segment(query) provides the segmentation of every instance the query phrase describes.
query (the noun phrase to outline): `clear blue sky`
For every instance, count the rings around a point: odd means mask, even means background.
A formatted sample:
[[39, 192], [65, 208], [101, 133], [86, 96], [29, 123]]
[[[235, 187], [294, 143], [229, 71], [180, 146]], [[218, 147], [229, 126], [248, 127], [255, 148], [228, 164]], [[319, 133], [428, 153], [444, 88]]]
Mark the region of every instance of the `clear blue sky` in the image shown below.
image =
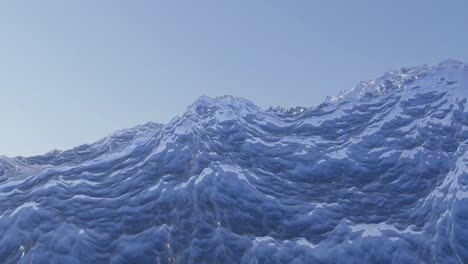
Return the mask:
[[232, 1], [142, 1], [91, 0], [69, 1], [32, 1], [10, 1], [0, 4], [0, 110], [2, 114], [0, 136], [0, 153], [10, 156], [39, 154], [54, 149], [63, 149], [96, 140], [115, 130], [150, 121], [165, 122], [184, 111], [185, 107], [202, 95], [214, 96], [228, 94], [244, 97], [263, 107], [274, 105], [291, 106], [298, 105], [311, 106], [320, 103], [326, 95], [334, 95], [340, 90], [350, 89], [359, 81], [377, 77], [389, 69], [424, 64], [434, 64], [449, 58], [468, 62], [468, 0], [442, 1], [402, 1], [329, 1], [240, 0]]

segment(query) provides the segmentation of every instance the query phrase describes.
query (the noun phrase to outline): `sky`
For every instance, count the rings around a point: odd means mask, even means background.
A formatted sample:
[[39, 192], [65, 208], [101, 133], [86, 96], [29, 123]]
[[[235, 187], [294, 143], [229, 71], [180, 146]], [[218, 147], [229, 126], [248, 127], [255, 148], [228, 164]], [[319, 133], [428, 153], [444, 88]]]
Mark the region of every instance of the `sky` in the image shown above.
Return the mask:
[[73, 1], [53, 0], [33, 1], [2, 1], [0, 8], [0, 110], [2, 114], [0, 132], [0, 154], [9, 156], [42, 154], [54, 149], [67, 149], [81, 144], [94, 142], [114, 131], [150, 121], [164, 123], [179, 115], [201, 95], [218, 96], [227, 94], [246, 98], [262, 107], [275, 106], [313, 106], [319, 104], [327, 95], [334, 96], [338, 91], [351, 89], [361, 80], [369, 80], [380, 76], [386, 71], [402, 67], [438, 63], [446, 59], [456, 59], [468, 63], [468, 0], [439, 1], [435, 0], [391, 1], [360, 0], [354, 1], [319, 0], [315, 1], [245, 0], [152, 1], [87, 0]]

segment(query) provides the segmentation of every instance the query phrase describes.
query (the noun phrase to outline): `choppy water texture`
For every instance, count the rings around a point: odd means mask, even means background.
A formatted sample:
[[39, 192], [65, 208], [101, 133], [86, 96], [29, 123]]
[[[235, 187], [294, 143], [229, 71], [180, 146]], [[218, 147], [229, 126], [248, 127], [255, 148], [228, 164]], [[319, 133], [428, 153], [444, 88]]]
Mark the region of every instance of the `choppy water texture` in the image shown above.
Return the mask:
[[65, 151], [57, 151], [35, 157], [0, 158], [0, 262], [5, 263], [468, 263], [468, 182], [467, 125], [468, 66], [456, 61], [447, 61], [435, 67], [424, 66], [389, 72], [379, 79], [359, 84], [354, 90], [344, 92], [316, 107], [263, 110], [246, 100], [233, 97], [201, 98], [188, 108], [185, 114], [164, 125], [150, 123], [130, 129], [119, 131], [96, 143]]

